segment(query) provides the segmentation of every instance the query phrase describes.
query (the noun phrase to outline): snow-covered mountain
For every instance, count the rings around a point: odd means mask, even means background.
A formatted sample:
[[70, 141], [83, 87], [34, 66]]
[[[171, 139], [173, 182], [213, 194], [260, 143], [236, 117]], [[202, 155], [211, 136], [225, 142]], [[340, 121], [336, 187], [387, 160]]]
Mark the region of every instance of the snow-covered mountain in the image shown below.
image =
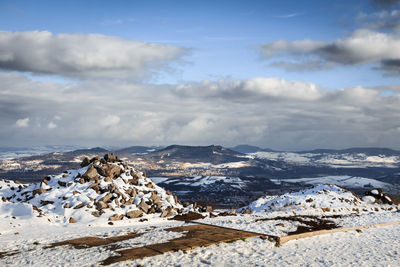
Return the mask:
[[249, 153], [249, 156], [254, 158], [265, 159], [275, 161], [286, 162], [290, 164], [319, 166], [324, 166], [332, 168], [362, 168], [375, 167], [396, 168], [400, 168], [400, 153], [378, 154], [355, 152], [351, 153], [347, 152], [328, 152], [322, 151], [320, 152], [304, 152], [300, 153], [292, 152], [261, 152]]

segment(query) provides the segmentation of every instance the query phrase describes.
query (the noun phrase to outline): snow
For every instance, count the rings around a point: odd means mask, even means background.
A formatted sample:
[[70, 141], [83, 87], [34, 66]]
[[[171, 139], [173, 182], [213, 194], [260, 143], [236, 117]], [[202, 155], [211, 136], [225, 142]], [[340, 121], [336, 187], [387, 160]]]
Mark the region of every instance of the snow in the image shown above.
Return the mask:
[[120, 263], [114, 266], [126, 266], [125, 264], [132, 266], [140, 265], [145, 266], [155, 266], [159, 265], [168, 266], [203, 266], [207, 265], [216, 266], [399, 266], [400, 262], [400, 242], [397, 241], [400, 234], [400, 226], [392, 226], [388, 227], [363, 230], [362, 234], [355, 231], [313, 237], [292, 241], [280, 247], [275, 248], [272, 243], [256, 238], [252, 238], [245, 241], [238, 241], [230, 244], [224, 243], [203, 248], [199, 248], [186, 252], [169, 253], [159, 256], [128, 262]]
[[242, 208], [241, 210], [248, 209], [256, 213], [285, 213], [289, 215], [315, 215], [338, 214], [347, 214], [355, 212], [362, 213], [373, 211], [376, 209], [387, 209], [391, 208], [391, 205], [373, 205], [369, 202], [365, 202], [353, 193], [335, 185], [320, 184], [311, 188], [292, 193], [288, 193], [278, 196], [268, 196], [262, 197], [251, 203], [247, 206]]
[[379, 194], [378, 190], [374, 189], [370, 191], [372, 192], [371, 193], [375, 195], [379, 195]]
[[383, 155], [369, 156], [363, 153], [353, 154], [348, 153], [342, 154], [320, 153], [306, 153], [284, 152], [257, 152], [253, 153], [249, 153], [248, 156], [253, 158], [257, 158], [278, 161], [283, 161], [294, 164], [323, 165], [327, 165], [334, 168], [345, 168], [368, 167], [379, 167], [396, 168], [399, 166], [400, 158], [399, 156], [387, 156]]
[[[100, 186], [105, 188], [112, 184], [124, 193], [127, 187], [138, 189], [133, 204], [123, 208], [113, 205], [114, 212], [107, 208], [102, 216], [96, 218], [90, 214], [94, 209], [87, 206], [79, 209], [63, 208], [68, 202], [72, 208], [80, 203], [91, 204], [92, 200], [103, 198], [108, 192], [99, 193], [89, 188], [92, 182], [79, 183], [75, 179], [87, 171], [87, 167], [52, 176], [48, 183], [22, 184], [0, 179], [0, 252], [18, 252], [17, 254], [0, 257], [0, 266], [98, 266], [100, 261], [117, 254], [104, 246], [81, 249], [64, 246], [45, 248], [55, 242], [89, 236], [106, 237], [119, 236], [134, 232], [142, 235], [135, 238], [116, 243], [121, 249], [139, 247], [154, 244], [181, 237], [184, 233], [170, 232], [164, 229], [188, 224], [182, 222], [161, 218], [159, 213], [143, 215], [146, 220], [124, 218], [109, 225], [108, 217], [115, 213], [124, 213], [131, 209], [137, 209], [137, 205], [143, 200], [148, 201], [154, 191], [161, 197], [164, 205], [180, 206], [165, 190], [153, 184], [151, 180], [141, 175], [137, 186], [125, 183], [134, 172], [141, 173], [120, 165], [125, 169], [122, 174], [108, 183], [101, 177]], [[113, 264], [113, 266], [201, 266], [205, 265], [220, 266], [284, 266], [288, 265], [305, 266], [335, 265], [344, 266], [400, 266], [400, 243], [397, 239], [400, 235], [400, 225], [377, 228], [363, 229], [361, 233], [354, 231], [317, 236], [291, 241], [279, 247], [274, 247], [275, 243], [259, 238], [254, 238], [193, 249], [185, 252], [180, 251], [147, 258]], [[365, 198], [361, 199], [344, 189], [334, 185], [320, 184], [311, 188], [278, 196], [266, 196], [260, 198], [240, 210], [250, 209], [254, 213], [202, 219], [198, 222], [277, 236], [285, 236], [288, 232], [296, 230], [301, 223], [277, 218], [302, 214], [316, 216], [342, 214], [343, 217], [328, 218], [341, 227], [346, 227], [391, 222], [400, 222], [399, 206], [393, 205], [372, 203]], [[219, 181], [227, 181], [239, 185], [242, 181], [237, 177], [208, 176], [193, 178], [193, 184], [202, 185], [211, 185]], [[51, 189], [25, 201], [26, 196], [30, 196], [31, 192], [40, 188]], [[77, 223], [68, 223], [67, 219], [72, 216], [77, 219]], [[42, 212], [34, 210], [34, 204], [41, 208]], [[69, 186], [60, 186], [58, 182], [66, 182]], [[54, 201], [42, 206], [43, 201]], [[185, 209], [190, 210], [193, 204]], [[11, 201], [3, 201], [6, 197]]]
[[234, 168], [239, 168], [251, 166], [250, 162], [248, 161], [239, 161], [237, 162], [231, 162], [219, 164], [206, 163], [202, 162], [192, 163], [182, 163], [182, 168], [199, 168], [203, 169], [206, 168], [210, 169], [213, 168], [217, 169]]
[[271, 179], [272, 182], [279, 184], [282, 182], [297, 183], [301, 183], [313, 185], [320, 184], [334, 184], [339, 186], [351, 188], [366, 187], [384, 188], [389, 189], [393, 187], [393, 185], [388, 183], [383, 182], [373, 179], [369, 178], [359, 177], [348, 176], [329, 176], [319, 177], [307, 178], [285, 179]]
[[[98, 192], [91, 188], [95, 181], [91, 181], [82, 183], [78, 182], [79, 178], [87, 171], [89, 166], [75, 170], [70, 170], [63, 174], [51, 176], [47, 184], [43, 182], [31, 184], [17, 184], [11, 181], [0, 180], [0, 196], [10, 200], [10, 202], [6, 202], [0, 201], [1, 205], [0, 208], [2, 212], [15, 216], [28, 215], [30, 210], [30, 216], [45, 216], [47, 220], [63, 224], [69, 223], [69, 218], [74, 218], [78, 223], [98, 225], [107, 225], [109, 217], [115, 214], [120, 214], [125, 215], [129, 211], [138, 209], [138, 205], [142, 202], [149, 202], [153, 193], [158, 196], [160, 203], [160, 209], [164, 210], [169, 207], [176, 209], [182, 209], [181, 205], [177, 203], [172, 195], [168, 195], [165, 190], [153, 183], [150, 179], [143, 176], [132, 168], [119, 163], [107, 163], [111, 166], [119, 166], [123, 172], [120, 176], [115, 178], [108, 182], [101, 176], [98, 184], [102, 191]], [[114, 201], [107, 204], [111, 207], [103, 210], [99, 218], [91, 214], [98, 211], [95, 203], [99, 201], [111, 192], [109, 188], [115, 188], [112, 194]], [[132, 176], [138, 175], [138, 180], [137, 185], [132, 185], [127, 182]], [[160, 212], [156, 214], [144, 214], [144, 217], [149, 217], [160, 216]], [[135, 196], [131, 196], [127, 193], [130, 190], [135, 190]], [[134, 200], [132, 204], [121, 205], [130, 199]], [[34, 192], [42, 189], [46, 192], [38, 193]], [[38, 207], [41, 211], [33, 211], [34, 207]], [[92, 163], [99, 167], [103, 166], [97, 163]], [[77, 209], [78, 205], [84, 206]], [[59, 185], [64, 182], [65, 186]], [[129, 221], [127, 217], [123, 219]]]
[[364, 196], [362, 199], [363, 201], [367, 203], [372, 204], [376, 202], [376, 199], [374, 197], [370, 196]]

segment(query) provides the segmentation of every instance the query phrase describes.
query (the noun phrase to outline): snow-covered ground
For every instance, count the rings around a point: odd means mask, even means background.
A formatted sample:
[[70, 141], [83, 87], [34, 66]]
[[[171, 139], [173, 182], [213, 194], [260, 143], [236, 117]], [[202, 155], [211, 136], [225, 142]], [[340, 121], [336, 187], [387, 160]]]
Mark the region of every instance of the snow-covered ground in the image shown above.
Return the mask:
[[348, 153], [346, 154], [317, 153], [306, 153], [284, 152], [257, 152], [253, 153], [249, 153], [248, 156], [254, 158], [258, 158], [278, 161], [282, 161], [295, 164], [308, 165], [323, 165], [335, 168], [377, 167], [396, 168], [400, 166], [400, 157], [396, 156], [387, 156], [383, 155], [369, 156], [363, 153], [353, 154]]
[[0, 160], [10, 159], [14, 159], [24, 157], [32, 156], [37, 155], [41, 155], [54, 152], [66, 152], [84, 148], [86, 147], [76, 146], [35, 146], [33, 147], [26, 147], [28, 148], [20, 147], [0, 147]]
[[[52, 243], [86, 236], [105, 237], [119, 236], [134, 232], [142, 235], [134, 238], [116, 243], [120, 249], [140, 247], [181, 237], [184, 233], [169, 232], [164, 229], [187, 224], [160, 216], [161, 211], [152, 212], [144, 212], [140, 218], [128, 218], [126, 214], [129, 210], [146, 209], [143, 203], [157, 202], [163, 210], [174, 207], [173, 212], [186, 212], [193, 209], [193, 205], [183, 208], [171, 195], [138, 172], [118, 161], [105, 163], [99, 159], [80, 169], [68, 171], [37, 184], [27, 185], [19, 184], [9, 181], [0, 180], [0, 266], [98, 266], [101, 261], [117, 253], [105, 246], [76, 249], [69, 246], [62, 246], [47, 248]], [[132, 261], [118, 262], [113, 266], [202, 266], [206, 265], [219, 266], [324, 266], [328, 265], [349, 266], [400, 266], [400, 224], [378, 228], [364, 229], [360, 232], [354, 231], [312, 237], [291, 241], [279, 247], [274, 247], [275, 243], [257, 237], [230, 243], [222, 243], [186, 251], [180, 251]], [[278, 236], [284, 236], [298, 228], [304, 222], [287, 220], [283, 218], [296, 215], [325, 216], [340, 227], [356, 226], [390, 222], [400, 222], [399, 206], [366, 202], [350, 192], [334, 185], [317, 185], [312, 188], [279, 196], [263, 197], [240, 210], [247, 213], [234, 216], [207, 217], [198, 221], [214, 225]], [[122, 172], [111, 178], [97, 175], [112, 168]], [[102, 208], [98, 218], [91, 213], [100, 211], [94, 207], [103, 200], [109, 204], [107, 208]], [[109, 216], [114, 213], [125, 215], [122, 219], [114, 221], [110, 225]], [[219, 177], [210, 177], [206, 179], [197, 181], [204, 183], [214, 182]], [[124, 200], [128, 202], [128, 192], [132, 195], [131, 189], [136, 189], [128, 204], [120, 205]], [[83, 180], [85, 177], [96, 177], [97, 182]], [[106, 190], [112, 190], [112, 201], [106, 197], [110, 193]], [[76, 223], [68, 223], [70, 217], [75, 217]], [[97, 191], [90, 187], [96, 183]], [[37, 210], [34, 206], [38, 206], [42, 211]]]
[[[400, 243], [397, 239], [400, 235], [400, 225], [377, 228], [364, 229], [360, 232], [352, 231], [344, 233], [337, 233], [294, 240], [277, 247], [270, 241], [256, 238], [198, 248], [184, 252], [180, 251], [132, 261], [126, 261], [117, 263], [111, 266], [261, 266], [285, 266], [289, 265], [302, 266], [400, 266]], [[146, 222], [132, 221], [128, 224], [125, 220], [117, 222], [112, 226], [91, 226], [81, 223], [71, 224], [49, 223], [46, 218], [33, 218], [26, 220], [17, 215], [14, 219], [8, 215], [3, 214], [0, 221], [0, 252], [13, 251], [18, 251], [18, 254], [7, 256], [0, 258], [0, 266], [98, 266], [100, 261], [117, 254], [103, 247], [95, 247], [83, 249], [77, 249], [67, 246], [63, 246], [52, 248], [46, 248], [50, 243], [86, 236], [108, 237], [123, 235], [133, 231], [143, 235], [120, 243], [121, 249], [139, 247], [146, 245], [164, 242], [181, 236], [182, 233], [167, 232], [162, 229], [183, 225], [183, 222], [171, 221], [164, 218], [155, 218]], [[201, 221], [217, 225], [269, 234], [283, 235], [285, 231], [291, 231], [296, 228], [296, 224], [290, 224], [284, 221], [255, 221], [265, 216], [258, 214], [240, 214], [236, 216], [219, 217], [212, 219], [208, 218]], [[396, 221], [400, 221], [400, 212], [385, 212], [366, 214], [360, 216], [335, 219], [336, 223], [342, 221], [342, 226], [362, 225]]]
[[333, 184], [344, 187], [349, 188], [358, 188], [369, 187], [389, 189], [393, 187], [393, 185], [388, 183], [382, 182], [375, 179], [361, 177], [345, 176], [328, 176], [308, 178], [284, 179], [269, 179], [273, 182], [277, 184], [281, 184], [283, 182], [296, 183], [300, 183], [312, 185], [321, 184]]
[[182, 163], [182, 166], [180, 167], [187, 168], [196, 168], [207, 169], [214, 168], [218, 169], [231, 168], [239, 168], [252, 166], [251, 165], [249, 161], [239, 161], [237, 162], [231, 162], [219, 164], [206, 163], [202, 162], [194, 163]]

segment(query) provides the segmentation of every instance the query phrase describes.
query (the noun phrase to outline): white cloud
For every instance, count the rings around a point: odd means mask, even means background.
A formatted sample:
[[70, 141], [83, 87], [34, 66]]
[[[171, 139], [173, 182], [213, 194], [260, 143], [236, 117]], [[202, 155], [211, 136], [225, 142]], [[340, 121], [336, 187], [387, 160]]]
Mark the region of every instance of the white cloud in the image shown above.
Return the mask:
[[[178, 85], [151, 85], [112, 81], [87, 81], [72, 85], [57, 84], [46, 82], [34, 82], [20, 75], [5, 73], [0, 75], [0, 88], [8, 88], [0, 91], [0, 124], [5, 125], [17, 125], [14, 118], [43, 118], [42, 125], [48, 126], [49, 121], [55, 123], [60, 131], [50, 131], [45, 127], [30, 123], [28, 131], [19, 131], [14, 127], [0, 127], [0, 144], [5, 145], [23, 145], [21, 139], [30, 144], [66, 143], [90, 146], [102, 145], [167, 144], [175, 143], [204, 145], [209, 144], [231, 145], [241, 143], [251, 143], [278, 149], [302, 149], [322, 147], [342, 148], [352, 146], [386, 146], [398, 148], [398, 122], [400, 91], [391, 89], [398, 86], [388, 86], [372, 88], [354, 87], [337, 90], [325, 90], [312, 83], [260, 77], [243, 80], [225, 79]], [[62, 119], [48, 118], [56, 112]], [[383, 93], [390, 90], [392, 94]]]
[[169, 63], [180, 59], [185, 54], [186, 49], [174, 46], [161, 45], [123, 39], [118, 37], [108, 36], [97, 34], [54, 34], [45, 31], [12, 32], [0, 31], [0, 69], [24, 71], [36, 73], [53, 74], [76, 77], [121, 77], [133, 79], [143, 78], [153, 74], [167, 67]]
[[189, 83], [178, 86], [175, 90], [175, 94], [183, 96], [202, 97], [213, 97], [228, 98], [237, 101], [256, 101], [254, 102], [264, 101], [267, 99], [271, 99], [284, 101], [289, 99], [302, 101], [306, 101], [318, 99], [321, 95], [319, 88], [315, 84], [306, 82], [294, 81], [288, 81], [278, 78], [267, 78], [260, 77], [256, 78], [251, 78], [246, 80], [222, 79], [216, 82], [205, 80], [199, 83]]
[[57, 127], [57, 125], [53, 122], [49, 122], [47, 126], [48, 129], [53, 129]]
[[30, 118], [25, 118], [23, 119], [19, 119], [15, 122], [15, 126], [19, 128], [25, 128], [29, 126], [29, 124]]
[[119, 117], [115, 115], [107, 115], [105, 118], [101, 119], [100, 124], [104, 127], [108, 127], [116, 125], [120, 122], [120, 117]]
[[364, 28], [375, 29], [379, 29], [377, 30], [384, 29], [399, 31], [400, 29], [400, 10], [383, 10], [383, 11], [372, 13], [371, 14], [361, 13], [357, 16], [357, 20]]
[[277, 66], [285, 67], [289, 70], [297, 70], [301, 68], [306, 69], [316, 69], [315, 65], [321, 68], [327, 68], [336, 65], [352, 65], [376, 63], [380, 63], [386, 60], [396, 60], [400, 59], [400, 36], [395, 34], [377, 32], [366, 29], [360, 29], [351, 34], [350, 36], [330, 42], [325, 42], [308, 40], [291, 42], [283, 40], [265, 44], [261, 46], [262, 55], [266, 58], [285, 56], [293, 57], [295, 63], [291, 62], [279, 61], [273, 65]]

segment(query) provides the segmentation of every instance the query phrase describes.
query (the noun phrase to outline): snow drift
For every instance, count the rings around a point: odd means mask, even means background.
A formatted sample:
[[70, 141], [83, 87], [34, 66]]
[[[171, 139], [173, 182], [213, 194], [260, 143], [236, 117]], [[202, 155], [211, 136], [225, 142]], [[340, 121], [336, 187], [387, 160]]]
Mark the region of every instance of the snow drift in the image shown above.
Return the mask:
[[398, 206], [387, 204], [372, 204], [376, 202], [367, 201], [363, 201], [360, 197], [349, 191], [336, 185], [320, 184], [308, 189], [303, 190], [296, 192], [287, 193], [279, 196], [264, 196], [251, 203], [247, 206], [240, 209], [240, 211], [247, 211], [259, 213], [282, 212], [296, 214], [308, 214], [312, 215], [319, 214], [330, 214], [335, 213], [340, 214], [351, 213], [353, 212], [358, 213], [382, 210], [390, 210], [397, 209]]

